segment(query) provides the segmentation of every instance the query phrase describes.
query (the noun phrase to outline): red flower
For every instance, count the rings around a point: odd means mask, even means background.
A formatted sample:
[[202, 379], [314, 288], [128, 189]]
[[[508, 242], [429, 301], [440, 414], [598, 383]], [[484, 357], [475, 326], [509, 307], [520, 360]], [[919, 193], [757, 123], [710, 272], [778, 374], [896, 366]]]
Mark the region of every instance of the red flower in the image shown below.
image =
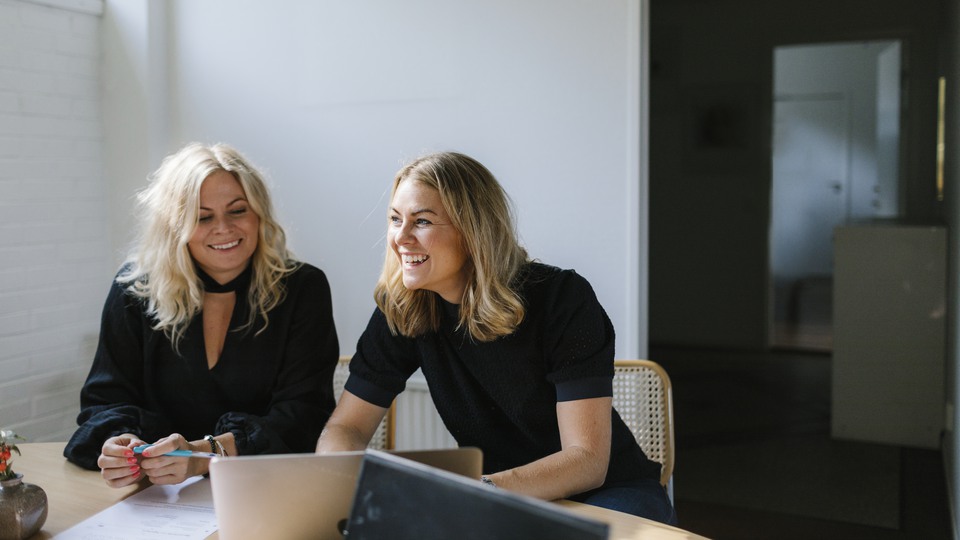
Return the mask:
[[10, 459], [11, 454], [10, 450], [5, 448], [1, 454], [0, 452], [0, 459], [4, 460], [5, 461]]
[[0, 462], [0, 473], [5, 472], [5, 471], [7, 467], [7, 463], [5, 462]]

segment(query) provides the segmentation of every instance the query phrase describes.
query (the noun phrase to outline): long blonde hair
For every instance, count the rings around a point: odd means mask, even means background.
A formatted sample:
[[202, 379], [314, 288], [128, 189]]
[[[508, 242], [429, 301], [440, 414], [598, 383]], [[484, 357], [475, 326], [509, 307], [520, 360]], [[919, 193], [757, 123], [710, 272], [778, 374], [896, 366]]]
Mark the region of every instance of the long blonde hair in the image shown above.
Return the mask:
[[[444, 152], [421, 157], [400, 170], [394, 179], [391, 200], [401, 182], [413, 180], [438, 191], [443, 206], [460, 235], [468, 256], [467, 268], [468, 278], [460, 305], [459, 325], [467, 330], [472, 339], [484, 343], [512, 333], [524, 318], [525, 310], [522, 299], [516, 290], [518, 274], [528, 259], [526, 251], [518, 242], [508, 196], [494, 177], [482, 164], [464, 154]], [[382, 271], [374, 292], [375, 301], [385, 316], [391, 331], [406, 336], [416, 336], [439, 329], [440, 306], [437, 294], [426, 290], [409, 290], [403, 285], [401, 265], [396, 255], [388, 246]]]
[[287, 248], [285, 233], [275, 219], [268, 190], [263, 177], [239, 152], [225, 144], [204, 145], [192, 143], [164, 159], [158, 170], [150, 176], [149, 185], [137, 194], [137, 214], [140, 218], [139, 235], [124, 266], [116, 280], [136, 296], [146, 300], [148, 314], [155, 320], [154, 329], [163, 331], [176, 349], [191, 320], [202, 308], [204, 289], [187, 246], [198, 224], [201, 184], [213, 173], [221, 170], [232, 174], [240, 183], [251, 209], [259, 218], [257, 247], [251, 259], [252, 273], [246, 299], [251, 307], [249, 317], [243, 327], [251, 327], [258, 315], [263, 316], [263, 324], [258, 333], [268, 326], [268, 312], [282, 302], [286, 293], [282, 279], [298, 267]]

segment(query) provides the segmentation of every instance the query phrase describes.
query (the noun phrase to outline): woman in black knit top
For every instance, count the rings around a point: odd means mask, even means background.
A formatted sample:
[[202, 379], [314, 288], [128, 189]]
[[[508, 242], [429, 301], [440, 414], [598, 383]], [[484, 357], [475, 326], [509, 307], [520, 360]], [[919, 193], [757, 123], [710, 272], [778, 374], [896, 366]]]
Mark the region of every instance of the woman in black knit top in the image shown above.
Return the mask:
[[493, 175], [477, 161], [458, 153], [441, 153], [422, 157], [400, 170], [395, 179], [388, 216], [387, 247], [383, 270], [374, 293], [377, 307], [359, 341], [343, 396], [318, 441], [317, 452], [364, 449], [390, 404], [416, 370], [421, 368], [444, 424], [461, 446], [477, 446], [484, 452], [484, 483], [545, 499], [569, 498], [669, 523], [677, 522], [671, 503], [659, 481], [660, 465], [648, 460], [611, 404], [615, 331], [588, 282], [574, 272], [532, 262], [517, 241], [507, 197]]

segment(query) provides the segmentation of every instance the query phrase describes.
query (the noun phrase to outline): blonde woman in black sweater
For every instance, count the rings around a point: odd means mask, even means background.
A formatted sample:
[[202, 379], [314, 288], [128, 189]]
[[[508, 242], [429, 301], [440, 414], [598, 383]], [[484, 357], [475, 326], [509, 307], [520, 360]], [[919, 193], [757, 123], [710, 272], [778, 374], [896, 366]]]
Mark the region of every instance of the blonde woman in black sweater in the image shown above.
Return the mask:
[[[82, 391], [79, 427], [63, 451], [67, 459], [88, 469], [98, 469], [109, 486], [122, 487], [146, 477], [155, 484], [172, 484], [207, 472], [209, 460], [162, 455], [177, 449], [234, 455], [312, 451], [320, 431], [335, 406], [331, 381], [339, 352], [328, 282], [322, 270], [294, 260], [287, 249], [284, 231], [275, 220], [264, 178], [245, 158], [229, 146], [191, 144], [165, 159], [139, 197], [140, 235], [125, 265], [114, 279], [104, 307], [97, 351]], [[136, 456], [133, 448], [150, 443], [155, 445]]]
[[647, 459], [611, 404], [615, 331], [588, 282], [576, 273], [531, 261], [517, 240], [507, 196], [491, 173], [477, 161], [456, 152], [424, 156], [401, 169], [395, 177], [389, 211], [385, 263], [374, 294], [377, 307], [358, 343], [343, 396], [317, 443], [317, 452], [364, 449], [393, 399], [403, 390], [408, 377], [421, 368], [445, 425], [460, 445], [480, 447], [484, 454], [484, 483], [545, 499], [570, 498], [675, 525], [675, 512], [659, 480], [660, 465]]

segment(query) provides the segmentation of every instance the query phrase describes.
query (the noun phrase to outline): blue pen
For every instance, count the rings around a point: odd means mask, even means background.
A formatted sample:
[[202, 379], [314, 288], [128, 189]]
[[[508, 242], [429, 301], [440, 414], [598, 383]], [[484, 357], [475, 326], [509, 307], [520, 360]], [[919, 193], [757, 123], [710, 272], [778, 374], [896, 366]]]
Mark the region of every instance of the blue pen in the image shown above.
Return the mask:
[[[163, 454], [166, 456], [210, 458], [219, 457], [217, 453], [201, 452], [195, 452], [187, 450], [179, 449]], [[144, 450], [153, 445], [142, 445], [136, 447], [133, 449], [136, 454], [141, 454]]]

